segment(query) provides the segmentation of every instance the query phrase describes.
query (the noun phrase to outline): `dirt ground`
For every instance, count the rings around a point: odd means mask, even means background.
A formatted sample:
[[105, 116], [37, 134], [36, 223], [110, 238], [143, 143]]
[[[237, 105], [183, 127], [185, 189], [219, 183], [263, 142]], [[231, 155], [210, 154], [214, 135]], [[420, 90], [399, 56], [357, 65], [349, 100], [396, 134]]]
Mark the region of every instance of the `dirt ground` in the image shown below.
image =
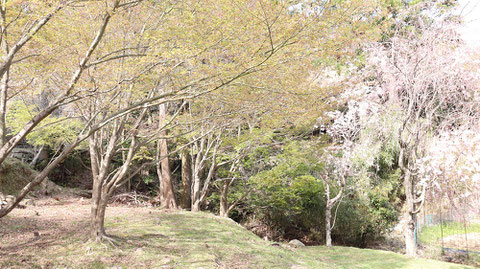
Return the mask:
[[[28, 257], [34, 255], [35, 249], [39, 249], [54, 246], [63, 239], [74, 233], [78, 235], [84, 234], [86, 239], [89, 229], [90, 202], [88, 199], [67, 197], [56, 197], [36, 200], [34, 206], [28, 206], [24, 209], [15, 209], [8, 215], [0, 219], [0, 260], [5, 256], [15, 255], [24, 259], [20, 262], [28, 262]], [[147, 214], [153, 209], [145, 208], [137, 208], [133, 211], [129, 207], [108, 206], [106, 215], [112, 217], [130, 215], [135, 214], [136, 218], [139, 215]]]

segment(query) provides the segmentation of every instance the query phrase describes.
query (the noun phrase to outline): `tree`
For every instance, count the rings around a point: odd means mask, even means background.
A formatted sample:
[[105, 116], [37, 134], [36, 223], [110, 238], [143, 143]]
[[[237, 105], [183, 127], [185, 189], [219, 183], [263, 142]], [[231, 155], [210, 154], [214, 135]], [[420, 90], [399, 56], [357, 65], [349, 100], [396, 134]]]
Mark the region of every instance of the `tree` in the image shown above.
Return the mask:
[[[89, 33], [93, 31], [97, 34], [89, 44], [71, 44], [80, 51], [85, 48], [86, 54], [80, 57], [79, 66], [73, 61], [66, 60], [66, 71], [62, 69], [62, 74], [73, 68], [74, 72], [66, 86], [54, 91], [56, 97], [34, 115], [0, 150], [0, 163], [6, 158], [13, 148], [45, 119], [58, 109], [77, 102], [82, 99], [102, 94], [100, 85], [104, 86], [104, 91], [117, 90], [133, 81], [140, 80], [155, 68], [161, 69], [170, 75], [169, 80], [174, 86], [174, 90], [125, 106], [119, 111], [106, 113], [98, 111], [94, 113], [104, 113], [102, 119], [90, 124], [88, 130], [83, 130], [71, 144], [65, 146], [61, 154], [44, 169], [34, 181], [23, 189], [12, 205], [0, 211], [0, 216], [7, 214], [33, 187], [44, 179], [55, 165], [62, 161], [72, 150], [91, 135], [105, 126], [129, 113], [141, 109], [145, 106], [157, 105], [168, 98], [193, 89], [199, 95], [217, 90], [241, 78], [259, 70], [280, 50], [286, 46], [291, 38], [274, 40], [265, 37], [262, 31], [247, 31], [248, 35], [243, 35], [244, 39], [237, 42], [225, 41], [225, 32], [237, 30], [246, 33], [238, 25], [255, 28], [245, 17], [230, 17], [232, 5], [219, 5], [213, 2], [203, 4], [182, 2], [173, 7], [168, 3], [161, 3], [156, 1], [148, 2], [153, 9], [142, 8], [147, 1], [116, 1], [88, 2], [86, 10], [102, 13], [102, 20], [95, 32], [94, 25], [86, 25], [74, 29], [81, 39], [83, 36], [82, 29]], [[112, 16], [117, 18], [111, 28], [118, 29], [124, 26], [121, 22], [127, 20], [134, 22], [138, 31], [130, 31], [137, 39], [127, 39], [128, 31], [107, 31], [107, 27], [111, 22]], [[117, 70], [127, 70], [131, 76], [112, 77], [107, 75], [99, 78], [116, 67], [127, 63], [129, 68], [123, 67]], [[148, 17], [134, 21], [138, 16], [147, 11], [153, 12], [152, 16], [159, 18], [158, 25], [150, 27]], [[71, 15], [73, 21], [80, 21], [86, 13], [82, 13], [80, 8], [73, 7]], [[293, 36], [301, 30], [300, 23], [293, 23], [289, 33]], [[235, 20], [223, 25], [221, 20], [210, 20], [218, 15]], [[147, 59], [136, 66], [126, 59], [139, 57]], [[235, 61], [227, 60], [230, 56], [219, 51], [229, 51], [233, 56], [233, 51], [239, 52]], [[251, 54], [242, 54], [245, 43], [251, 44]], [[198, 26], [199, 20], [206, 23], [201, 30], [192, 26]], [[282, 6], [271, 2], [276, 11], [282, 10]], [[167, 16], [172, 10], [179, 11], [178, 16]], [[86, 77], [82, 77], [86, 70], [94, 70]], [[13, 60], [9, 58], [1, 66], [5, 66]], [[65, 24], [54, 25], [64, 30]], [[23, 40], [29, 41], [32, 35], [27, 35]], [[265, 44], [257, 40], [271, 40]], [[233, 10], [245, 10], [235, 6]], [[231, 36], [243, 36], [232, 33]], [[210, 64], [205, 64], [208, 57]], [[116, 63], [109, 66], [105, 63]], [[229, 12], [222, 12], [222, 8]], [[44, 87], [50, 85], [45, 82]]]
[[[350, 162], [346, 158], [342, 158], [332, 155], [336, 153], [331, 149], [327, 156], [323, 158], [324, 160], [325, 166], [320, 177], [324, 184], [326, 200], [325, 209], [325, 224], [326, 246], [332, 246], [332, 242], [331, 233], [336, 221], [336, 213], [332, 221], [332, 210], [335, 205], [339, 203], [343, 196], [347, 186], [347, 177], [351, 176], [350, 167]], [[333, 195], [335, 188], [337, 193]]]
[[[79, 93], [74, 90], [80, 79], [82, 74], [87, 68], [93, 66], [90, 62], [91, 57], [98, 47], [104, 35], [113, 13], [121, 6], [119, 1], [112, 1], [113, 5], [106, 10], [103, 14], [102, 20], [93, 39], [86, 50], [85, 54], [81, 59], [79, 64], [75, 69], [68, 84], [63, 88], [59, 90], [59, 94], [48, 105], [33, 116], [8, 142], [4, 144], [0, 150], [0, 164], [4, 161], [16, 145], [23, 139], [39, 124], [56, 110], [62, 106], [75, 101], [79, 97]], [[25, 196], [29, 192], [37, 185], [42, 182], [53, 168], [59, 163], [77, 146], [88, 137], [85, 133], [81, 133], [71, 144], [64, 147], [63, 151], [32, 180], [32, 182], [25, 186], [11, 204], [0, 210], [0, 217], [2, 217], [12, 210]], [[62, 4], [58, 5], [54, 11], [49, 13], [39, 21], [35, 23], [33, 28], [23, 35], [17, 43], [10, 51], [5, 60], [0, 65], [0, 73], [2, 76], [7, 73], [7, 69], [11, 68], [11, 64], [16, 54], [52, 17], [57, 12], [63, 8], [67, 2], [63, 2]]]
[[185, 209], [191, 208], [191, 191], [192, 175], [191, 166], [192, 168], [191, 162], [191, 158], [190, 153], [188, 148], [185, 148], [181, 153], [181, 166], [182, 188], [182, 192], [181, 207]]
[[57, 15], [61, 10], [78, 1], [57, 1], [46, 8], [44, 4], [37, 1], [31, 1], [27, 4], [5, 0], [0, 3], [0, 24], [1, 32], [0, 45], [2, 53], [2, 59], [0, 63], [0, 76], [1, 80], [0, 99], [0, 145], [2, 150], [0, 152], [0, 162], [1, 164], [13, 147], [18, 143], [19, 139], [9, 140], [10, 146], [10, 150], [4, 147], [7, 142], [6, 138], [7, 130], [6, 124], [7, 106], [7, 101], [10, 97], [10, 82], [12, 73], [16, 72], [15, 67], [24, 60], [36, 56], [30, 53], [22, 54], [22, 49], [31, 42], [34, 37], [46, 26], [53, 17]]
[[421, 16], [413, 18], [411, 27], [400, 28], [388, 43], [375, 45], [369, 49], [370, 56], [369, 62], [374, 80], [374, 96], [379, 97], [376, 101], [380, 106], [381, 111], [395, 116], [399, 124], [396, 136], [398, 143], [398, 165], [402, 172], [403, 185], [405, 192], [405, 214], [406, 226], [404, 231], [407, 256], [416, 256], [416, 247], [414, 238], [415, 228], [415, 218], [423, 203], [425, 189], [417, 174], [418, 169], [417, 160], [423, 156], [425, 144], [432, 135], [436, 135], [443, 130], [453, 130], [472, 119], [476, 109], [474, 77], [466, 65], [466, 55], [459, 38], [455, 32], [455, 24], [447, 22], [428, 23]]
[[425, 144], [425, 153], [422, 158], [417, 160], [419, 178], [420, 182], [425, 182], [426, 188], [425, 198], [438, 205], [437, 201], [441, 201], [444, 195], [446, 195], [449, 203], [452, 208], [459, 208], [460, 203], [464, 204], [466, 208], [477, 209], [479, 200], [475, 198], [480, 192], [479, 185], [480, 187], [480, 153], [478, 129], [477, 122], [472, 126], [463, 126], [456, 130], [444, 131], [433, 137]]
[[159, 178], [160, 186], [160, 194], [159, 192], [162, 207], [167, 208], [177, 208], [177, 204], [174, 193], [172, 182], [172, 178], [169, 160], [168, 146], [166, 137], [167, 133], [163, 128], [165, 128], [164, 123], [166, 119], [166, 104], [160, 104], [159, 107], [159, 111], [158, 115], [159, 119], [158, 123], [159, 135], [166, 138], [157, 140], [156, 172]]

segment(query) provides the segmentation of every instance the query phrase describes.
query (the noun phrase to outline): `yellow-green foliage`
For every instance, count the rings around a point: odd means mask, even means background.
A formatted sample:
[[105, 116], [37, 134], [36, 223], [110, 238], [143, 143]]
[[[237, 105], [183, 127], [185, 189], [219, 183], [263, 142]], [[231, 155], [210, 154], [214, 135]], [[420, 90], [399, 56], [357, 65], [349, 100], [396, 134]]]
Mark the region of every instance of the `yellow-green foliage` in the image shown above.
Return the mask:
[[[63, 143], [67, 143], [72, 141], [80, 131], [82, 126], [80, 121], [60, 116], [50, 116], [41, 122], [27, 137], [28, 142], [34, 145], [46, 145], [54, 147]], [[11, 134], [15, 134], [22, 129], [25, 125], [37, 112], [34, 105], [27, 105], [19, 100], [10, 104], [9, 112], [7, 115], [7, 122], [11, 132]]]

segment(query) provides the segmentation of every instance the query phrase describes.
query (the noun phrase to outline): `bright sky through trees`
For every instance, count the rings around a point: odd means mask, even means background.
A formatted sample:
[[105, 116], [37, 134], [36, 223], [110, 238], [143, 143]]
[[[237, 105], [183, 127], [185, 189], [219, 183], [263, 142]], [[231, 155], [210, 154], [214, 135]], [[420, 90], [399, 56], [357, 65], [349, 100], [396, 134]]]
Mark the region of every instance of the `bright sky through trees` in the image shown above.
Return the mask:
[[480, 0], [459, 0], [460, 4], [459, 12], [463, 15], [465, 22], [465, 26], [460, 31], [467, 43], [469, 43], [471, 46], [480, 47]]

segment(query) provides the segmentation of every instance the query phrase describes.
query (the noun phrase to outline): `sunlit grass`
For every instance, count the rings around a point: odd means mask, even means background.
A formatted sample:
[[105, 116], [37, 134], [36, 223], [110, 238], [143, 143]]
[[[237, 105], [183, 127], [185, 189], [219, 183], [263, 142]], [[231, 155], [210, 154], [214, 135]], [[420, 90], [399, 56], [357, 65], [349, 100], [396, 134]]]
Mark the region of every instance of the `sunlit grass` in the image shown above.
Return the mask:
[[469, 224], [465, 227], [463, 223], [451, 222], [449, 223], [445, 223], [442, 225], [438, 224], [438, 225], [427, 226], [423, 228], [419, 234], [419, 239], [421, 243], [428, 244], [439, 244], [442, 237], [442, 228], [443, 230], [443, 237], [455, 235], [461, 235], [467, 233], [480, 233], [480, 224], [477, 223]]
[[163, 212], [152, 209], [149, 213], [130, 214], [126, 216], [114, 216], [108, 218], [106, 223], [107, 231], [116, 241], [115, 245], [96, 243], [88, 240], [87, 233], [70, 234], [43, 248], [29, 251], [30, 246], [26, 246], [22, 255], [28, 255], [29, 264], [25, 265], [17, 254], [0, 257], [0, 268], [52, 267], [57, 268], [221, 268], [436, 268], [469, 268], [465, 266], [424, 259], [412, 259], [396, 253], [375, 250], [344, 247], [334, 247], [328, 248], [323, 246], [295, 248], [285, 245], [273, 246], [271, 242], [265, 241], [232, 221], [206, 213], [178, 212]]

